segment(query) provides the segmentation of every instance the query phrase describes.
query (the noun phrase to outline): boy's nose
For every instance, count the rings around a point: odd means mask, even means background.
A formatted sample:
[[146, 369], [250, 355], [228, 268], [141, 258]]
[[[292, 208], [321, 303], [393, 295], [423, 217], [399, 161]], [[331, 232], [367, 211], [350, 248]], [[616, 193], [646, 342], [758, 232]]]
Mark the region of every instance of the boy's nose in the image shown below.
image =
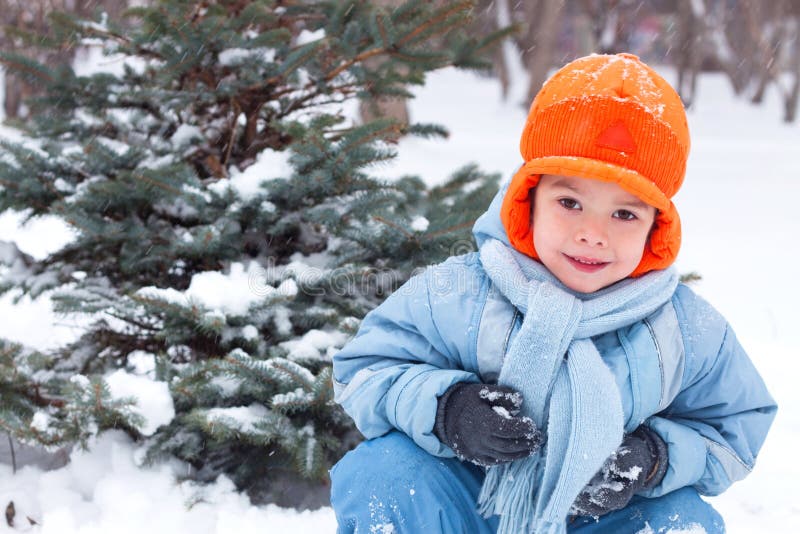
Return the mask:
[[579, 229], [575, 236], [576, 241], [594, 247], [598, 247], [605, 248], [608, 244], [608, 236], [606, 231], [599, 225], [585, 225]]

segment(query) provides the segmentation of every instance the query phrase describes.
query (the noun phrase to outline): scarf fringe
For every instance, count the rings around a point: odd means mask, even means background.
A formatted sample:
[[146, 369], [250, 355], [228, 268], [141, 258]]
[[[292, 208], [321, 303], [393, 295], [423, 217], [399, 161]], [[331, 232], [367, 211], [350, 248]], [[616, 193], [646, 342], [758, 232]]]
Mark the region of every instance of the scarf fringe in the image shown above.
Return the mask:
[[522, 461], [518, 461], [494, 467], [488, 471], [478, 498], [479, 511], [485, 518], [494, 515], [500, 515], [498, 532], [513, 532], [518, 533], [533, 532], [536, 512], [536, 493], [543, 465], [542, 456], [538, 454]]

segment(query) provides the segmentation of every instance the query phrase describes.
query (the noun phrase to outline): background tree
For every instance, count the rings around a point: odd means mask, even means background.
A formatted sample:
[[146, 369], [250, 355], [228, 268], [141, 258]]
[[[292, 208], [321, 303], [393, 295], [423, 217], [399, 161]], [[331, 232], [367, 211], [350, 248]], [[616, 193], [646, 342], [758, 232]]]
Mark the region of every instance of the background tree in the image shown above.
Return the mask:
[[[359, 439], [348, 419], [332, 401], [330, 356], [356, 329], [361, 318], [422, 266], [471, 249], [470, 227], [497, 189], [496, 179], [469, 166], [457, 171], [442, 186], [428, 189], [418, 177], [405, 176], [389, 183], [370, 176], [369, 166], [393, 158], [396, 135], [446, 135], [440, 126], [381, 119], [358, 125], [343, 113], [343, 103], [359, 98], [410, 97], [409, 86], [422, 84], [428, 71], [442, 67], [489, 68], [482, 56], [504, 33], [475, 38], [462, 31], [474, 11], [472, 2], [409, 2], [385, 8], [366, 2], [301, 2], [258, 0], [161, 0], [126, 12], [125, 26], [111, 16], [89, 21], [53, 13], [53, 46], [67, 48], [94, 42], [102, 46], [115, 70], [79, 77], [67, 62], [54, 68], [18, 54], [3, 52], [0, 61], [15, 74], [42, 88], [42, 95], [28, 102], [32, 117], [24, 124], [31, 141], [21, 145], [0, 141], [0, 211], [21, 210], [30, 218], [46, 214], [58, 216], [74, 228], [77, 238], [39, 262], [25, 256], [11, 243], [2, 244], [0, 290], [36, 297], [49, 291], [57, 312], [91, 317], [91, 324], [79, 339], [32, 364], [28, 357], [18, 390], [36, 392], [35, 402], [23, 401], [16, 419], [0, 412], [4, 427], [21, 439], [55, 443], [86, 440], [91, 433], [115, 425], [148, 442], [150, 460], [172, 454], [191, 463], [202, 480], [227, 472], [241, 488], [262, 493], [264, 484], [297, 476], [324, 481], [329, 465]], [[129, 399], [112, 396], [103, 379], [113, 372], [137, 373], [169, 388], [176, 415], [168, 424], [147, 431]], [[8, 365], [21, 368], [26, 351], [16, 348], [7, 353]]]
[[744, 21], [746, 41], [752, 44], [754, 51], [748, 64], [754, 88], [751, 99], [752, 103], [759, 104], [763, 101], [766, 90], [771, 84], [776, 87], [784, 103], [784, 122], [792, 122], [796, 120], [798, 104], [800, 97], [800, 2], [784, 0], [764, 4], [752, 1], [744, 3]]
[[[45, 49], [28, 46], [24, 37], [25, 32], [32, 32], [40, 37], [50, 35], [48, 20], [50, 14], [57, 11], [69, 11], [80, 17], [90, 16], [93, 11], [100, 9], [110, 14], [113, 18], [118, 19], [121, 12], [128, 4], [128, 0], [4, 0], [0, 14], [0, 50], [17, 52], [37, 60], [52, 68], [70, 61], [74, 56], [76, 49]], [[5, 99], [3, 104], [6, 117], [15, 118], [21, 113], [26, 114], [22, 105], [24, 100], [36, 93], [36, 86], [25, 83], [24, 79], [12, 75], [5, 77], [4, 84]]]
[[[479, 34], [497, 28], [497, 20], [508, 20], [520, 29], [512, 38], [517, 54], [521, 55], [529, 87], [528, 98], [519, 105], [526, 107], [550, 72], [570, 60], [591, 53], [633, 52], [652, 64], [674, 66], [677, 72], [673, 83], [688, 107], [697, 101], [697, 79], [701, 72], [722, 72], [729, 79], [734, 93], [755, 103], [762, 102], [765, 91], [771, 87], [777, 91], [784, 103], [784, 120], [794, 122], [800, 93], [800, 77], [795, 74], [800, 68], [800, 39], [795, 38], [800, 27], [800, 2], [793, 0], [762, 2], [755, 0], [654, 0], [646, 2], [635, 0], [493, 0], [479, 1], [479, 16], [473, 30]], [[498, 77], [506, 95], [510, 74], [506, 59], [498, 50], [494, 59], [494, 75]]]

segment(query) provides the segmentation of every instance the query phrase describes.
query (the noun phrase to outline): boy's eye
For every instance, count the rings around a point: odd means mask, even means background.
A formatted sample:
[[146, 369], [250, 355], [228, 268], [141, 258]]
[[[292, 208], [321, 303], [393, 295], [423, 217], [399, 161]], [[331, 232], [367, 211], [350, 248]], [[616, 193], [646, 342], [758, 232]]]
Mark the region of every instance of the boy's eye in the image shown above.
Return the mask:
[[575, 200], [570, 198], [563, 198], [558, 200], [561, 205], [565, 208], [571, 210], [580, 208], [580, 204]]
[[614, 216], [617, 218], [628, 221], [637, 219], [637, 216], [633, 213], [627, 210], [622, 209], [624, 210], [619, 210], [615, 212]]

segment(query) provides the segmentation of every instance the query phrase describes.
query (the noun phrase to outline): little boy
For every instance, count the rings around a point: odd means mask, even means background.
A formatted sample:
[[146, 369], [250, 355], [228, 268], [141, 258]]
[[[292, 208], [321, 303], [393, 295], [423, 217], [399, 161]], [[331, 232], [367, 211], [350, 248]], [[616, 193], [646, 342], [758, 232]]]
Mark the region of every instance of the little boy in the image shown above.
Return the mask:
[[479, 252], [451, 258], [412, 279], [365, 318], [356, 337], [334, 357], [335, 396], [367, 439], [332, 469], [331, 500], [341, 532], [480, 533], [691, 531], [724, 532], [722, 517], [698, 495], [716, 495], [751, 471], [777, 407], [724, 318], [678, 280], [673, 264], [680, 245], [680, 220], [671, 199], [683, 181], [690, 144], [686, 117], [678, 95], [657, 73], [630, 54], [586, 56], [565, 66], [544, 84], [531, 106], [520, 144], [524, 164], [474, 225]]

